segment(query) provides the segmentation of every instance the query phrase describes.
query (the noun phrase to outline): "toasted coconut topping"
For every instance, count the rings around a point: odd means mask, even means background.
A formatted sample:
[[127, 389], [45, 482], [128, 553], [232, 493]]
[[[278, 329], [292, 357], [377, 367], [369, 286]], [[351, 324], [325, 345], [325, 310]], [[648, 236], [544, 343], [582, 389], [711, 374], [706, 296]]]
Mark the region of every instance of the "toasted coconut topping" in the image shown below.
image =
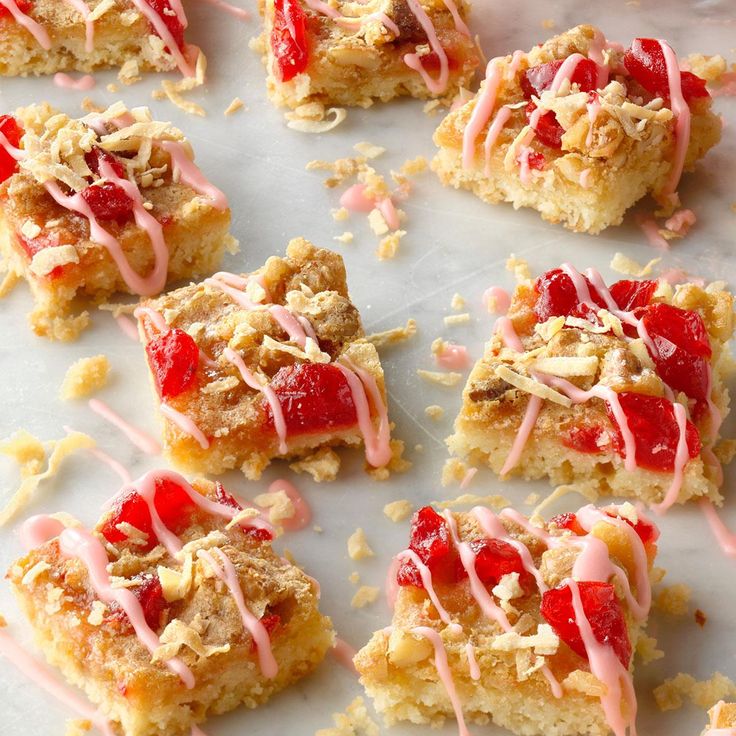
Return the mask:
[[496, 375], [511, 385], [525, 392], [553, 402], [569, 408], [572, 404], [570, 399], [557, 391], [535, 380], [517, 373], [506, 366], [501, 365], [496, 368]]

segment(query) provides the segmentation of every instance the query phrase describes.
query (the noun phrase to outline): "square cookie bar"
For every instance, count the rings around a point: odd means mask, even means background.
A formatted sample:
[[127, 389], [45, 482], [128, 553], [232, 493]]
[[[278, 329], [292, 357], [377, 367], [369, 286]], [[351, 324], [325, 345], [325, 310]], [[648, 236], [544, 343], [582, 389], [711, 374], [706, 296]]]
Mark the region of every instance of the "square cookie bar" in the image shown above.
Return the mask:
[[13, 273], [29, 282], [36, 306], [29, 319], [36, 334], [62, 339], [73, 338], [89, 318], [85, 314], [71, 318], [78, 296], [99, 303], [118, 291], [153, 297], [162, 291], [167, 282], [213, 272], [226, 249], [236, 243], [229, 233], [230, 211], [225, 196], [206, 180], [194, 163], [191, 147], [182, 132], [167, 123], [154, 121], [146, 107], [127, 110], [121, 102], [104, 111], [75, 120], [45, 104], [18, 109], [14, 116], [0, 117], [0, 250]]
[[46, 658], [98, 705], [104, 733], [131, 736], [189, 736], [193, 726], [212, 714], [226, 712], [242, 704], [252, 709], [316, 668], [333, 642], [331, 622], [318, 611], [318, 587], [314, 580], [272, 550], [269, 526], [256, 515], [251, 516], [218, 484], [200, 480], [192, 485], [172, 471], [152, 471], [120, 492], [92, 532], [67, 517], [32, 516], [21, 528], [21, 539], [31, 550], [11, 567], [8, 577]]
[[725, 345], [733, 334], [733, 297], [718, 283], [703, 287], [688, 282], [674, 287], [663, 281], [621, 280], [608, 287], [594, 268], [581, 273], [567, 263], [538, 277], [518, 284], [508, 315], [500, 318], [483, 357], [473, 368], [463, 393], [463, 404], [448, 444], [454, 453], [488, 465], [503, 477], [514, 473], [530, 480], [547, 476], [554, 484], [580, 482], [593, 491], [637, 498], [664, 510], [675, 503], [703, 496], [720, 502], [719, 429], [729, 410], [729, 395], [723, 381], [730, 359]]
[[220, 274], [146, 302], [136, 311], [161, 416], [165, 451], [175, 465], [200, 472], [219, 473], [240, 466], [249, 478], [257, 478], [274, 457], [295, 458], [337, 445], [365, 445], [367, 462], [374, 467], [386, 466], [391, 458], [383, 372], [375, 347], [364, 339], [360, 316], [349, 297], [342, 257], [299, 238], [289, 242], [285, 257], [271, 257], [261, 269], [249, 275]]
[[483, 724], [489, 720], [522, 736], [600, 736], [634, 732], [636, 713], [632, 656], [647, 621], [651, 598], [650, 571], [656, 552], [657, 528], [629, 504], [600, 508], [585, 506], [575, 514], [563, 514], [545, 523], [538, 517], [532, 521], [510, 508], [498, 514], [479, 506], [464, 514], [424, 507], [413, 516], [409, 548], [398, 554], [391, 572], [398, 586], [391, 626], [376, 633], [354, 659], [363, 685], [389, 726], [398, 721], [438, 724], [454, 714], [460, 725], [460, 733], [467, 733], [465, 719]]
[[727, 703], [721, 700], [709, 711], [710, 725], [703, 731], [702, 736], [729, 736], [736, 728], [736, 703]]
[[479, 62], [479, 54], [464, 20], [469, 7], [463, 0], [395, 0], [358, 3], [347, 0], [329, 3], [318, 0], [265, 0], [263, 7], [265, 30], [261, 39], [268, 76], [267, 83], [269, 97], [276, 104], [294, 108], [309, 103], [368, 107], [376, 100], [384, 102], [399, 96], [453, 98], [461, 87], [469, 83]]
[[0, 76], [18, 76], [39, 75], [72, 70], [89, 72], [100, 68], [135, 66], [134, 75], [141, 71], [168, 71], [178, 68], [189, 77], [194, 71], [192, 56], [198, 51], [188, 48], [184, 41], [187, 19], [180, 1], [159, 0], [8, 0], [0, 6]]
[[679, 203], [676, 192], [683, 171], [694, 169], [695, 162], [720, 140], [722, 124], [711, 108], [712, 101], [704, 81], [690, 72], [680, 72], [677, 58], [667, 43], [645, 38], [635, 39], [625, 52], [620, 45], [607, 42], [602, 33], [592, 26], [579, 26], [529, 51], [491, 60], [477, 96], [447, 116], [433, 136], [439, 151], [432, 164], [443, 184], [470, 190], [487, 203], [510, 202], [516, 207], [532, 207], [545, 219], [575, 230], [596, 233], [621, 222], [627, 209], [650, 192], [668, 213]]

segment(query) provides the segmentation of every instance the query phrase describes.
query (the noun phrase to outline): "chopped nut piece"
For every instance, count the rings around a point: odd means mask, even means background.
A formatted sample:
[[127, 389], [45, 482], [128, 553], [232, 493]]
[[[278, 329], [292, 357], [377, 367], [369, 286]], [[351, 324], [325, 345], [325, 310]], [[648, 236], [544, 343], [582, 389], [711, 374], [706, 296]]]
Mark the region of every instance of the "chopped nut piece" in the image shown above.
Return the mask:
[[438, 405], [430, 405], [425, 408], [425, 415], [436, 421], [440, 421], [444, 416], [445, 411], [444, 408]]
[[362, 608], [369, 604], [374, 602], [378, 597], [380, 590], [378, 587], [368, 586], [365, 585], [360, 587], [354, 595], [351, 601], [351, 607], [356, 608]]
[[413, 508], [412, 503], [405, 499], [390, 502], [384, 506], [383, 511], [385, 515], [393, 522], [397, 523], [406, 519], [411, 515]]
[[422, 369], [417, 369], [417, 375], [424, 380], [430, 382], [440, 385], [450, 387], [457, 385], [462, 379], [462, 374], [455, 372], [440, 372], [430, 371]]
[[466, 324], [470, 323], [471, 319], [470, 314], [466, 312], [454, 315], [448, 315], [444, 317], [444, 321], [445, 325], [450, 326], [454, 326]]

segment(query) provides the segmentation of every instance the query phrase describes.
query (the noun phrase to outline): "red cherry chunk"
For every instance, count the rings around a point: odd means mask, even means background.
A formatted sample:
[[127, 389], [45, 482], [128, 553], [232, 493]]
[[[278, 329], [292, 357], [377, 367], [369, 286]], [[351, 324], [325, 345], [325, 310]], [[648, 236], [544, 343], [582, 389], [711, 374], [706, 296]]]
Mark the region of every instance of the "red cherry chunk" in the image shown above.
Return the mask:
[[611, 511], [606, 511], [607, 515], [613, 518], [617, 518], [621, 519], [634, 529], [637, 534], [644, 545], [654, 542], [659, 538], [659, 531], [657, 527], [644, 519], [640, 517], [635, 524], [629, 518], [620, 517]]
[[[536, 137], [541, 143], [549, 147], [557, 149], [561, 149], [561, 140], [564, 133], [564, 130], [558, 122], [554, 112], [548, 111], [540, 116], [537, 121], [535, 129]], [[525, 114], [530, 122], [536, 105], [530, 101], [525, 109]]]
[[481, 582], [487, 585], [496, 586], [503, 576], [515, 572], [522, 576], [526, 573], [522, 560], [517, 550], [510, 544], [502, 540], [485, 538], [469, 542], [469, 546], [476, 556], [475, 563], [475, 569]]
[[[631, 47], [624, 53], [624, 65], [629, 74], [646, 90], [652, 94], [669, 100], [670, 95], [669, 80], [665, 58], [661, 45], [656, 39], [644, 38], [638, 38], [633, 41]], [[709, 97], [705, 81], [691, 72], [680, 72], [680, 82], [684, 99], [689, 105], [694, 99]]]
[[122, 224], [133, 216], [134, 202], [119, 185], [109, 181], [105, 181], [100, 184], [93, 185], [82, 190], [81, 194], [89, 206], [97, 220], [115, 220]]
[[[563, 59], [550, 62], [535, 66], [527, 70], [521, 79], [521, 86], [526, 98], [530, 99], [532, 95], [538, 96], [544, 91], [550, 88], [555, 77], [563, 63]], [[577, 83], [582, 91], [590, 92], [596, 89], [598, 72], [595, 62], [589, 59], [584, 59], [578, 63], [570, 79], [571, 83]]]
[[[590, 309], [581, 309], [576, 289], [572, 280], [562, 269], [552, 269], [536, 279], [534, 288], [538, 295], [534, 308], [535, 313], [540, 322], [544, 322], [551, 317], [564, 316], [583, 316], [589, 319]], [[597, 291], [587, 278], [583, 276], [590, 292], [592, 300], [600, 307], [605, 307], [604, 303]]]
[[561, 529], [565, 529], [570, 531], [577, 536], [582, 536], [586, 534], [585, 531], [578, 521], [575, 513], [568, 512], [568, 513], [559, 514], [552, 517], [549, 523]]
[[[348, 382], [341, 370], [332, 364], [303, 363], [282, 367], [274, 376], [270, 384], [278, 399], [282, 409], [288, 432], [294, 434], [302, 434], [329, 431], [351, 427], [358, 423], [357, 414]], [[267, 426], [273, 427], [273, 414], [270, 405], [264, 401]]]
[[[660, 472], [672, 472], [674, 468], [680, 433], [671, 402], [663, 398], [630, 392], [622, 392], [617, 395], [626, 418], [629, 429], [635, 437], [636, 461], [638, 466]], [[690, 459], [697, 457], [701, 448], [700, 437], [696, 428], [688, 419], [685, 434]], [[615, 448], [620, 455], [625, 457], [625, 447], [622, 434], [610, 407], [606, 401], [606, 409], [613, 426]]]
[[85, 153], [85, 161], [89, 169], [96, 175], [101, 176], [100, 166], [103, 161], [108, 164], [116, 175], [121, 178], [125, 178], [126, 174], [125, 168], [121, 160], [115, 155], [95, 146], [89, 152]]
[[604, 433], [603, 427], [598, 426], [583, 425], [571, 427], [566, 434], [562, 434], [562, 444], [579, 452], [592, 454], [601, 452], [605, 449], [599, 444], [600, 440]]
[[[133, 580], [139, 581], [138, 585], [128, 588], [138, 600], [149, 628], [155, 631], [161, 627], [163, 613], [168, 608], [158, 576], [154, 574], [148, 573], [135, 576]], [[129, 622], [128, 616], [117, 603], [111, 603], [110, 608], [110, 617], [117, 620]]]
[[[184, 32], [185, 28], [175, 11], [172, 8], [169, 0], [146, 0], [147, 4], [160, 16], [173, 39], [179, 49], [184, 49]], [[170, 52], [169, 48], [165, 47], [166, 52]], [[154, 26], [154, 32], [158, 33]]]
[[654, 344], [655, 351], [650, 353], [660, 377], [675, 391], [681, 391], [697, 402], [704, 402], [708, 399], [709, 379], [709, 359], [712, 353], [707, 331], [702, 318], [697, 312], [680, 309], [671, 305], [658, 303], [646, 307], [641, 319]]
[[[446, 520], [431, 507], [427, 506], [417, 510], [412, 520], [410, 539], [409, 547], [429, 569], [434, 579], [436, 574], [442, 580], [455, 576], [451, 566], [455, 561], [456, 557]], [[397, 581], [399, 585], [404, 586], [410, 585], [421, 588], [425, 587], [419, 571], [412, 561], [407, 560], [402, 563], [397, 575]]]
[[[231, 494], [227, 492], [218, 480], [215, 489], [215, 500], [220, 503], [237, 510], [242, 510], [242, 507]], [[256, 539], [263, 542], [273, 540], [273, 535], [269, 530], [264, 528], [244, 526], [240, 525], [243, 533]]]
[[[601, 644], [610, 646], [623, 666], [628, 669], [632, 651], [627, 628], [622, 609], [612, 585], [603, 582], [579, 581], [578, 586], [583, 611], [590, 624], [595, 639]], [[542, 595], [541, 614], [564, 642], [576, 653], [587, 660], [587, 654], [575, 615], [571, 588], [567, 585], [546, 591]]]
[[[0, 130], [13, 147], [19, 147], [20, 141], [23, 134], [23, 130], [18, 123], [15, 118], [9, 115], [2, 115], [0, 118]], [[4, 182], [17, 171], [18, 165], [15, 159], [6, 151], [4, 147], [0, 146], [0, 183]], [[5, 8], [1, 4], [0, 8]]]
[[309, 58], [306, 31], [306, 16], [298, 0], [274, 0], [274, 13], [270, 41], [276, 64], [276, 71], [282, 82], [288, 82], [307, 68]]
[[177, 396], [193, 385], [196, 380], [196, 372], [199, 360], [199, 350], [193, 338], [182, 330], [175, 328], [157, 336], [146, 345], [146, 352], [157, 390], [161, 398], [165, 399]]
[[639, 281], [633, 280], [620, 280], [612, 285], [610, 288], [611, 295], [621, 311], [630, 311], [648, 305], [657, 287], [657, 282], [650, 280]]

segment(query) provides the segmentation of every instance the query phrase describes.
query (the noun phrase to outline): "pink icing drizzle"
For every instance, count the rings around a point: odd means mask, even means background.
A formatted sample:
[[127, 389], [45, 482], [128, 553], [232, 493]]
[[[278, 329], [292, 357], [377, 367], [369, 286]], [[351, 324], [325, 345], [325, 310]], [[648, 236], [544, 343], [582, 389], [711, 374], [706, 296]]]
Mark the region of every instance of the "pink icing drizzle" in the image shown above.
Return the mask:
[[15, 0], [0, 0], [0, 5], [3, 5], [11, 14], [16, 22], [27, 30], [36, 40], [43, 49], [48, 51], [51, 47], [51, 40], [46, 30], [32, 18], [20, 10]]
[[499, 88], [503, 77], [502, 71], [500, 66], [501, 58], [497, 57], [489, 61], [486, 71], [486, 78], [478, 95], [468, 123], [464, 130], [462, 156], [463, 168], [468, 169], [472, 168], [475, 157], [475, 141], [490, 117], [495, 107]]
[[689, 106], [685, 100], [682, 92], [681, 75], [676, 54], [666, 41], [657, 39], [666, 62], [672, 113], [676, 116], [676, 146], [671, 171], [662, 193], [672, 201], [676, 201], [676, 192], [682, 173], [690, 137], [691, 117]]
[[512, 114], [512, 110], [508, 106], [504, 105], [498, 111], [489, 127], [484, 144], [485, 174], [490, 176], [490, 170], [491, 152], [496, 143], [499, 136]]
[[208, 180], [190, 157], [182, 144], [177, 141], [163, 141], [158, 145], [171, 156], [174, 178], [183, 182], [193, 190], [208, 198], [214, 208], [224, 212], [228, 206], [228, 201], [224, 193]]
[[518, 463], [528, 440], [536, 424], [540, 412], [543, 405], [543, 400], [537, 396], [531, 395], [528, 402], [522, 422], [516, 435], [509, 453], [500, 471], [500, 475], [504, 476], [510, 472]]
[[235, 6], [222, 0], [204, 0], [207, 2], [217, 8], [229, 14], [242, 20], [248, 20], [251, 16], [247, 11], [241, 8]]
[[103, 401], [94, 398], [89, 400], [88, 405], [91, 410], [121, 430], [130, 441], [143, 452], [149, 455], [160, 455], [161, 451], [161, 446], [153, 437], [144, 431], [135, 427], [124, 419]]
[[655, 219], [651, 216], [638, 215], [636, 220], [640, 228], [646, 237], [649, 244], [660, 250], [667, 251], [671, 248], [668, 242], [659, 232], [659, 227]]
[[[405, 54], [403, 60], [408, 67], [420, 74], [428, 90], [434, 94], [441, 94], [446, 91], [449, 77], [449, 65], [446, 53], [440, 42], [433, 24], [428, 15], [417, 0], [407, 0], [407, 4], [426, 34], [430, 48], [438, 57], [440, 64], [440, 72], [437, 79], [432, 78], [425, 69], [420, 56], [416, 53]], [[451, 0], [445, 0], [445, 4], [450, 7]]]
[[511, 302], [510, 294], [504, 288], [497, 286], [492, 286], [485, 290], [482, 296], [482, 301], [483, 305], [489, 312], [493, 312], [497, 314], [504, 315], [508, 312]]
[[711, 501], [707, 499], [702, 499], [699, 503], [701, 509], [708, 522], [713, 533], [723, 552], [727, 556], [736, 558], [736, 535], [727, 528]]
[[334, 659], [342, 666], [353, 674], [357, 674], [357, 670], [353, 661], [357, 651], [349, 644], [344, 640], [338, 637], [335, 641], [334, 645], [330, 651]]
[[466, 346], [452, 343], [448, 343], [443, 345], [442, 349], [434, 355], [437, 365], [447, 370], [465, 370], [470, 366], [471, 360]]
[[371, 211], [375, 206], [375, 201], [373, 197], [369, 197], [365, 193], [366, 186], [360, 182], [351, 186], [343, 192], [339, 201], [340, 205], [353, 212], [361, 212], [366, 213]]
[[459, 736], [471, 736], [465, 722], [462, 707], [452, 676], [447, 657], [447, 653], [440, 635], [432, 628], [424, 626], [419, 626], [412, 629], [412, 633], [425, 637], [432, 645], [434, 649], [434, 660], [438, 675], [446, 690], [457, 720]]
[[472, 642], [467, 642], [465, 649], [468, 662], [468, 667], [471, 678], [475, 681], [479, 680], [481, 677], [481, 672], [475, 654], [475, 650]]
[[123, 333], [132, 340], [139, 342], [139, 336], [137, 328], [130, 318], [122, 314], [115, 317], [116, 322]]
[[161, 402], [159, 408], [162, 414], [180, 429], [184, 433], [190, 436], [196, 440], [202, 449], [208, 449], [210, 445], [209, 439], [204, 434], [194, 421], [165, 402]]
[[205, 559], [215, 573], [227, 586], [235, 602], [245, 629], [249, 632], [257, 648], [260, 670], [267, 679], [274, 679], [278, 672], [278, 665], [274, 656], [268, 632], [260, 620], [253, 615], [246, 605], [237, 572], [231, 560], [220, 548], [214, 548], [214, 552], [218, 555], [222, 568], [214, 559], [210, 551], [202, 549], [197, 552], [198, 557]]

